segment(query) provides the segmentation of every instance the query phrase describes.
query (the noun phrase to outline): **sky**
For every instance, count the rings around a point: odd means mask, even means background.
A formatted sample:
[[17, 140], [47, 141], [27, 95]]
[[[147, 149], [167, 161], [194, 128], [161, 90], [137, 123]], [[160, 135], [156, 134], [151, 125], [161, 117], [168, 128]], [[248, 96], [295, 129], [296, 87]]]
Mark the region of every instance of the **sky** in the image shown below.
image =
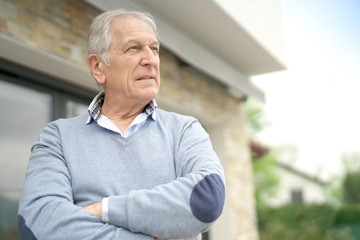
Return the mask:
[[266, 93], [266, 101], [264, 108], [265, 115], [270, 124], [258, 137], [263, 143], [273, 147], [285, 145], [295, 145], [297, 149], [297, 155], [292, 159], [288, 159], [288, 163], [301, 170], [325, 180], [329, 180], [342, 173], [342, 166], [341, 155], [345, 153], [360, 152], [360, 83], [360, 0], [282, 0], [284, 33], [287, 54], [287, 70], [252, 77], [251, 81]]

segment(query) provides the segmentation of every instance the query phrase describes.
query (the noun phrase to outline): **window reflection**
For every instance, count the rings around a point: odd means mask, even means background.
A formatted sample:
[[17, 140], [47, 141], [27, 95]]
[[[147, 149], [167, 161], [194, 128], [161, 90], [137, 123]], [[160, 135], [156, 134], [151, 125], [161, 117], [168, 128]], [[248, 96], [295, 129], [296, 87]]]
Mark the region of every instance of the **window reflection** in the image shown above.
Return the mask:
[[0, 80], [0, 111], [1, 115], [0, 126], [0, 239], [17, 239], [12, 237], [17, 234], [17, 218], [18, 200], [20, 195], [21, 187], [25, 178], [25, 173], [32, 145], [37, 138], [44, 127], [51, 119], [52, 107], [52, 96], [48, 94]]
[[72, 117], [77, 116], [86, 112], [87, 112], [88, 107], [89, 106], [78, 102], [77, 102], [69, 100], [66, 103], [66, 117], [68, 118]]

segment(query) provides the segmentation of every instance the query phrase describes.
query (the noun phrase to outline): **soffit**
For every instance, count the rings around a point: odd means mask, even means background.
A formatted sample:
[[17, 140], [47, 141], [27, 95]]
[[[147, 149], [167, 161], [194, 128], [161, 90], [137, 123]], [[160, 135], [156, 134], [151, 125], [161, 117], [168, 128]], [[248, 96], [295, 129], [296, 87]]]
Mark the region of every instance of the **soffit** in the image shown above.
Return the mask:
[[265, 47], [260, 44], [236, 21], [215, 2], [208, 0], [183, 0], [179, 1], [159, 0], [135, 0], [135, 2], [142, 6], [152, 13], [160, 17], [170, 25], [175, 27], [199, 44], [224, 60], [237, 69], [246, 76], [254, 75], [281, 70], [285, 69], [280, 61], [270, 54]]
[[101, 1], [91, 0], [86, 1], [102, 10], [107, 10], [119, 8], [123, 8], [131, 10], [137, 10], [150, 12], [154, 17], [157, 24], [159, 38], [162, 44], [171, 50], [186, 62], [228, 86], [230, 93], [239, 98], [251, 96], [263, 101], [265, 97], [263, 92], [251, 83], [248, 79], [249, 76], [276, 71], [285, 69], [279, 60], [268, 51], [260, 44], [236, 21], [214, 1], [210, 0], [183, 0], [179, 1], [173, 0], [124, 0], [120, 1], [114, 0], [105, 0]]

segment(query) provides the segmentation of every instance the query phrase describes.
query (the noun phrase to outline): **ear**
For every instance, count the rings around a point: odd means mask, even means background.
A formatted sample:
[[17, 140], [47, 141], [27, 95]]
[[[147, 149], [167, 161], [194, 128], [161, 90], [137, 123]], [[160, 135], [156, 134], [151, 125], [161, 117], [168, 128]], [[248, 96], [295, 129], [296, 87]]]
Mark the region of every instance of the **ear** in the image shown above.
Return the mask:
[[89, 56], [88, 54], [87, 61], [88, 67], [98, 84], [103, 84], [105, 81], [105, 75], [103, 69], [104, 71], [105, 64], [101, 59], [100, 57], [95, 54], [90, 54]]

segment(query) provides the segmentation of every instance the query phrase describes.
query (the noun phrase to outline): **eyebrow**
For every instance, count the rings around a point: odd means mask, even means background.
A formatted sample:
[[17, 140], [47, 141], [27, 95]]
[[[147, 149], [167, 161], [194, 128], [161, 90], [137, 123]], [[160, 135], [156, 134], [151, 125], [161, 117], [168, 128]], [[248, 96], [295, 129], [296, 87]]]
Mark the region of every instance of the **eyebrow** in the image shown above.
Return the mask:
[[[132, 43], [138, 44], [142, 45], [142, 42], [138, 40], [134, 39], [132, 39], [128, 40], [125, 44], [126, 45], [128, 45]], [[151, 42], [150, 45], [160, 45], [159, 41], [155, 40]]]

